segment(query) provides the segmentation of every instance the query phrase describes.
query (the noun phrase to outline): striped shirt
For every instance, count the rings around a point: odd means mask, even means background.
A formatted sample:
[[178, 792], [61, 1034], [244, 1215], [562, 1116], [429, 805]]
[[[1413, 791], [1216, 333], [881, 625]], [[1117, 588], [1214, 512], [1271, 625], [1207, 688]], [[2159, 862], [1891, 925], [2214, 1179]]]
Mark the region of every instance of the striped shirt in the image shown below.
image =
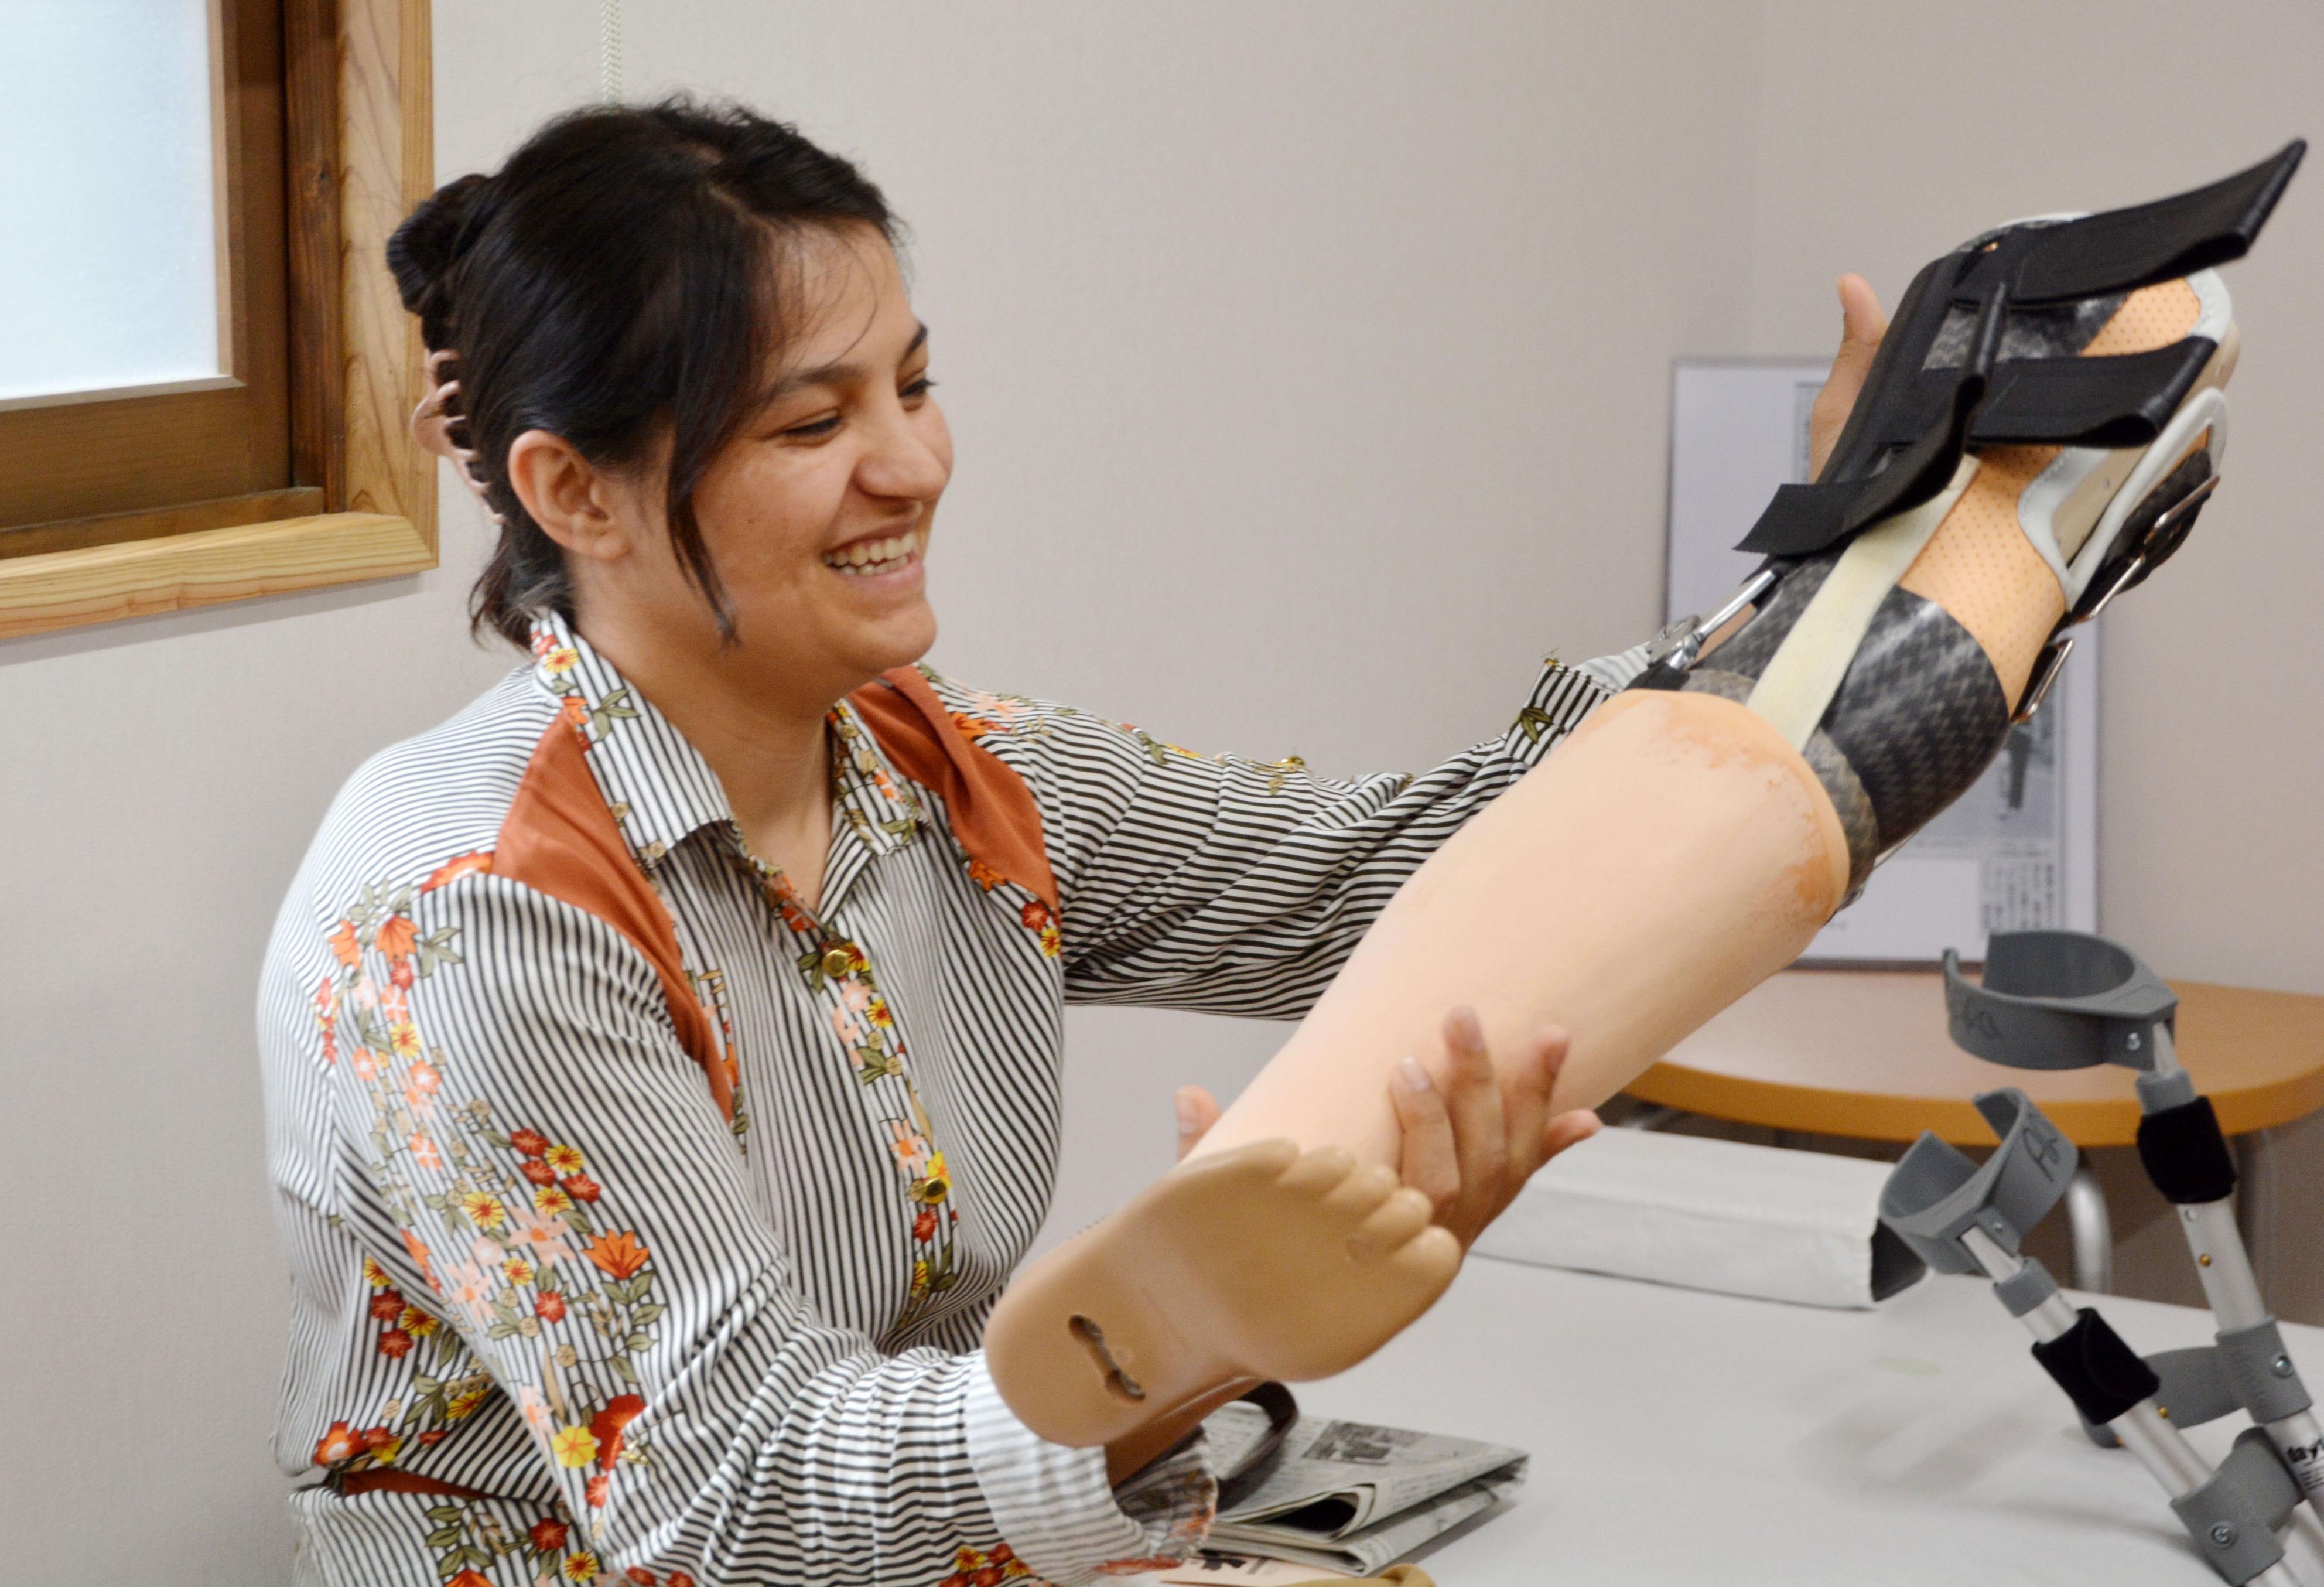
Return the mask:
[[[1061, 1584], [1185, 1553], [1206, 1529], [1213, 1489], [1199, 1439], [1116, 1490], [1099, 1452], [1048, 1445], [1010, 1415], [977, 1348], [990, 1306], [1044, 1221], [1058, 1158], [1064, 1004], [1123, 1001], [1275, 1019], [1303, 1013], [1407, 873], [1621, 683], [1636, 660], [1544, 669], [1513, 727], [1423, 775], [1331, 780], [1299, 764], [1200, 756], [1100, 717], [912, 672], [890, 677], [934, 721], [951, 762], [904, 749], [866, 690], [830, 713], [835, 824], [823, 890], [812, 909], [749, 849], [704, 758], [567, 624], [551, 617], [535, 630], [534, 659], [447, 723], [368, 761], [334, 802], [282, 908], [263, 967], [259, 1019], [272, 1185], [294, 1270], [294, 1324], [276, 1454], [293, 1481], [301, 1581], [405, 1587], [549, 1582], [966, 1583], [1040, 1577]], [[994, 859], [949, 763], [1004, 775], [1038, 817], [1030, 857]], [[595, 832], [611, 863], [579, 863]]]

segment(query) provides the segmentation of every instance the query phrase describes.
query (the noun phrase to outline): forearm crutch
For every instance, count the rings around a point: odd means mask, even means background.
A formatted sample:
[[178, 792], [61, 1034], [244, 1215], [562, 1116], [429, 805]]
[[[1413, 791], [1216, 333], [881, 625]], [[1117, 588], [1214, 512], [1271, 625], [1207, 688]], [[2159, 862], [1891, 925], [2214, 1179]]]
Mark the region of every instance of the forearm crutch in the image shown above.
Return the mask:
[[2175, 994], [2159, 976], [2122, 946], [2093, 935], [2056, 930], [1997, 934], [1990, 939], [1982, 985], [1966, 980], [1950, 951], [1944, 962], [1949, 1026], [1954, 1042], [1977, 1056], [2018, 1068], [2064, 1069], [2110, 1064], [2134, 1069], [2142, 1112], [2136, 1145], [2149, 1179], [2175, 1207], [2218, 1329], [2215, 1345], [2156, 1356], [2152, 1362], [2169, 1389], [2164, 1401], [2181, 1426], [2198, 1425], [2240, 1406], [2280, 1450], [2310, 1504], [2324, 1514], [2324, 1431], [2255, 1279], [2232, 1205], [2237, 1173], [2212, 1106], [2174, 1056]]
[[2024, 1237], [2065, 1193], [2078, 1161], [2078, 1150], [2022, 1093], [2013, 1088], [1979, 1093], [1973, 1103], [2001, 1142], [1983, 1166], [1925, 1131], [1894, 1168], [1882, 1192], [1881, 1220], [1937, 1272], [1985, 1274], [2002, 1305], [2034, 1334], [2033, 1354], [2089, 1425], [2129, 1449], [2158, 1482], [2200, 1555], [2232, 1587], [2301, 1587], [2286, 1564], [2279, 1531], [2300, 1508], [2301, 1491], [2268, 1436], [2255, 1428], [2239, 1436], [2227, 1457], [2214, 1469], [2194, 1450], [2161, 1399], [2162, 1379], [2093, 1309], [2070, 1306], [2040, 1261], [2018, 1254]]

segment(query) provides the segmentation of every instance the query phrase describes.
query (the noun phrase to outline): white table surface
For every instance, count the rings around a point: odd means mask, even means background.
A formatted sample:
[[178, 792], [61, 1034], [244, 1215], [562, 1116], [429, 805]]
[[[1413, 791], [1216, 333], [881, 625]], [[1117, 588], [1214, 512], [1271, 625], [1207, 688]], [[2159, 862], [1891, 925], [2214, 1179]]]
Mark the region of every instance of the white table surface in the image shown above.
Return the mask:
[[[2194, 1556], [2156, 1485], [2126, 1452], [2096, 1449], [2075, 1426], [2070, 1404], [2028, 1355], [2029, 1338], [1977, 1278], [1934, 1277], [1872, 1311], [1846, 1312], [1746, 1299], [1476, 1258], [1436, 1308], [1371, 1360], [1341, 1378], [1296, 1389], [1303, 1412], [1506, 1442], [1533, 1453], [1530, 1479], [1514, 1505], [1422, 1558], [1442, 1587], [1586, 1587], [1672, 1583], [2001, 1587], [2002, 1583], [2200, 1587], [2218, 1580]], [[2208, 1312], [2108, 1296], [2093, 1303], [2142, 1353], [2210, 1341]], [[2286, 1339], [2311, 1384], [2324, 1380], [2324, 1329], [2285, 1325]], [[2217, 1459], [2245, 1420], [2236, 1416], [2191, 1434], [2207, 1458]], [[2294, 1569], [2324, 1587], [2324, 1573], [2294, 1546]]]

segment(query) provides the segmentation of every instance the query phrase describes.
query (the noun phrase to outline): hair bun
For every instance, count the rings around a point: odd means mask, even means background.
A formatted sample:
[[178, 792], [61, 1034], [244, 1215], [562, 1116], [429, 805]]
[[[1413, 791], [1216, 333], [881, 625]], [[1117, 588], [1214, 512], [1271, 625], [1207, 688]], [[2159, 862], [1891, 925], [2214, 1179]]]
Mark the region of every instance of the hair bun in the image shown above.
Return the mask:
[[442, 345], [449, 317], [446, 281], [449, 272], [464, 251], [480, 190], [490, 179], [473, 172], [447, 184], [416, 207], [391, 235], [385, 246], [386, 260], [406, 309], [422, 318], [423, 337], [432, 349]]

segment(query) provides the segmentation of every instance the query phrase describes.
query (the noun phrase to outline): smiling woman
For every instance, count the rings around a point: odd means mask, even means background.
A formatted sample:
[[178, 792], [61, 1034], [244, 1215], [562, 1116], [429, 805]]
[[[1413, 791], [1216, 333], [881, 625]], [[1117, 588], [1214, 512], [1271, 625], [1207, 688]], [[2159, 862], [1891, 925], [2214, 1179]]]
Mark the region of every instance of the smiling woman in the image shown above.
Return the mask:
[[[1606, 697], [1606, 675], [1547, 664], [1508, 732], [1425, 774], [1333, 782], [1299, 767], [1200, 756], [1094, 715], [960, 686], [918, 665], [936, 636], [924, 559], [953, 453], [881, 193], [851, 165], [762, 116], [680, 103], [579, 112], [541, 130], [495, 174], [462, 177], [414, 210], [387, 250], [437, 371], [413, 433], [456, 459], [502, 530], [473, 612], [530, 660], [458, 717], [366, 764], [336, 803], [284, 904], [268, 955], [261, 1022], [279, 1204], [296, 1266], [297, 1324], [279, 1447], [316, 1573], [365, 1586], [520, 1578], [921, 1582], [1038, 1575], [1058, 1583], [1185, 1554], [1204, 1535], [1215, 1491], [1188, 1394], [1222, 1392], [1208, 1354], [1136, 1365], [1169, 1398], [1083, 1448], [1042, 1437], [997, 1388], [986, 1345], [1023, 1377], [1086, 1364], [1104, 1342], [1043, 1329], [988, 1340], [994, 1301], [1040, 1227], [1057, 1166], [1064, 1003], [1110, 1001], [1288, 1017], [1312, 1004], [1396, 885]], [[1446, 1278], [1459, 1248], [1421, 1195], [1317, 1153], [1259, 1184], [1201, 1176], [1237, 1217], [1282, 1232], [1286, 1260], [1364, 1245], [1367, 1265], [1322, 1263], [1310, 1309], [1376, 1321], [1375, 1288], [1407, 1318]], [[1546, 1043], [1511, 1066], [1507, 1121], [1486, 1055], [1464, 1042], [1445, 1089], [1460, 1125], [1425, 1139], [1473, 1223], [1588, 1121], [1545, 1120], [1559, 1053]], [[1145, 1220], [1202, 1268], [1202, 1206], [1181, 1198]]]

